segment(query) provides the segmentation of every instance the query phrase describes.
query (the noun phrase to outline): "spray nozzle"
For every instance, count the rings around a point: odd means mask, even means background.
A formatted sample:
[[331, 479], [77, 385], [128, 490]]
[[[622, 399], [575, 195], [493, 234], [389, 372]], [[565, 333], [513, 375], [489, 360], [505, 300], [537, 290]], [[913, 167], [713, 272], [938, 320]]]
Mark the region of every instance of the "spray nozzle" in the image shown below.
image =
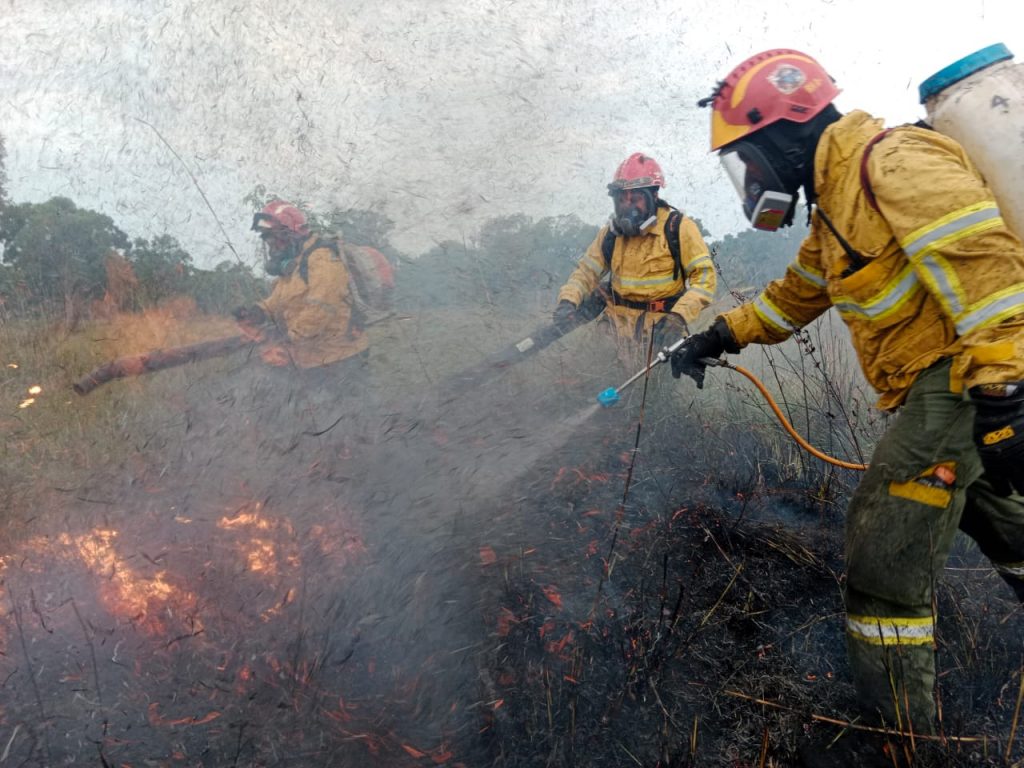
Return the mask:
[[619, 402], [620, 398], [620, 392], [645, 375], [656, 366], [669, 361], [673, 354], [683, 347], [689, 337], [683, 337], [672, 344], [664, 347], [660, 350], [649, 365], [642, 369], [617, 388], [611, 387], [601, 392], [597, 397], [598, 402], [605, 407], [609, 407]]

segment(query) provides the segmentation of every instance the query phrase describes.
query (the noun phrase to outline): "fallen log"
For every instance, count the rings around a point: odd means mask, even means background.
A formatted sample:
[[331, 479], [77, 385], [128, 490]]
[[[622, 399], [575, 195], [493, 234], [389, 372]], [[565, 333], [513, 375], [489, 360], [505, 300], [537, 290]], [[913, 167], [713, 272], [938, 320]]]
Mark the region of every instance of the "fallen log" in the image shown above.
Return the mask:
[[199, 361], [227, 355], [244, 348], [253, 346], [257, 343], [243, 334], [184, 346], [157, 349], [143, 354], [120, 357], [104, 364], [78, 379], [73, 385], [74, 391], [81, 396], [87, 394], [103, 384], [116, 379], [140, 375]]

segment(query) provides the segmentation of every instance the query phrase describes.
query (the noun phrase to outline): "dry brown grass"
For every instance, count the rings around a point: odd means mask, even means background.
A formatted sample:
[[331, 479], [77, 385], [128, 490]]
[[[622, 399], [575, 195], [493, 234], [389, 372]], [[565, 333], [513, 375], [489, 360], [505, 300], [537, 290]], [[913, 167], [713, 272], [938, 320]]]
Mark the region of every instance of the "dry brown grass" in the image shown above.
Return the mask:
[[[189, 371], [169, 371], [153, 376], [113, 383], [83, 398], [72, 393], [71, 383], [91, 369], [115, 357], [220, 337], [238, 332], [231, 319], [196, 312], [194, 304], [184, 300], [142, 313], [117, 313], [68, 334], [57, 324], [5, 321], [0, 327], [1, 372], [0, 377], [0, 433], [4, 438], [0, 446], [0, 525], [16, 506], [29, 504], [34, 490], [75, 486], [78, 480], [106, 464], [125, 460], [137, 448], [124, 439], [125, 426], [159, 422], [168, 417], [167, 405], [174, 405], [176, 394], [188, 382]], [[224, 360], [204, 362], [205, 370], [227, 370]], [[30, 388], [41, 388], [32, 403], [27, 403]]]
[[[486, 578], [503, 581], [503, 599], [481, 607], [491, 631], [491, 701], [504, 698], [493, 728], [508, 765], [569, 764], [588, 765], [661, 764], [688, 765], [783, 765], [815, 718], [842, 717], [850, 692], [842, 671], [839, 541], [842, 488], [833, 489], [828, 514], [799, 516], [807, 509], [787, 502], [781, 491], [812, 501], [823, 496], [814, 480], [821, 467], [802, 458], [736, 373], [713, 371], [703, 392], [658, 370], [647, 397], [640, 470], [625, 513], [614, 573], [597, 602], [595, 586], [622, 488], [623, 457], [631, 446], [640, 388], [602, 435], [594, 429], [574, 460], [560, 454], [538, 469], [533, 484], [495, 523]], [[239, 360], [216, 360], [107, 385], [83, 399], [71, 394], [70, 382], [95, 365], [117, 356], [234, 333], [231, 320], [168, 307], [143, 315], [118, 315], [64, 337], [52, 327], [10, 323], [0, 326], [0, 339], [1, 369], [0, 533], [11, 533], [4, 517], [16, 510], [21, 521], [32, 518], [32, 505], [59, 504], [60, 494], [88, 475], [126, 465], [151, 450], [136, 435], [158, 432], [177, 417], [183, 390], [202, 376], [233, 376]], [[432, 396], [444, 377], [522, 336], [545, 319], [481, 310], [436, 310], [371, 327], [374, 376], [384, 395], [404, 400]], [[984, 600], [993, 583], [960, 578], [943, 626], [943, 680], [970, 719], [957, 732], [975, 735], [996, 718], [995, 738], [1007, 735], [1001, 717], [1014, 705], [1019, 680], [1006, 666], [1007, 648], [991, 646], [1003, 620]], [[531, 399], [552, 413], [573, 413], [631, 373], [596, 323], [513, 369], [493, 385], [495, 392]], [[855, 393], [853, 370], [831, 368], [828, 380], [802, 375], [814, 367], [771, 367], [752, 350], [739, 361], [761, 373], [789, 404], [797, 422], [819, 446], [841, 450], [850, 444], [830, 431], [824, 390]], [[17, 407], [34, 383], [44, 388], [32, 407]], [[809, 520], [814, 536], [784, 526]], [[850, 411], [861, 415], [865, 409], [848, 394]], [[522, 509], [531, 515], [529, 526], [513, 517]], [[593, 623], [587, 619], [595, 603], [602, 609]], [[770, 510], [777, 519], [757, 519]]]

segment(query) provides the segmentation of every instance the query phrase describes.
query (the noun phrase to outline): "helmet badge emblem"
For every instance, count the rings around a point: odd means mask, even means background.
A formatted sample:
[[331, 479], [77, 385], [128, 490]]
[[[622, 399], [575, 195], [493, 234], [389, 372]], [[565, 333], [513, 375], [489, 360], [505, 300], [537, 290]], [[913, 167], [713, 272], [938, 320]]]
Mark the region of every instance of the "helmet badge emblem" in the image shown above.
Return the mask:
[[768, 76], [768, 79], [776, 89], [785, 95], [790, 95], [806, 82], [806, 77], [803, 71], [793, 65], [787, 64], [782, 64], [773, 73]]

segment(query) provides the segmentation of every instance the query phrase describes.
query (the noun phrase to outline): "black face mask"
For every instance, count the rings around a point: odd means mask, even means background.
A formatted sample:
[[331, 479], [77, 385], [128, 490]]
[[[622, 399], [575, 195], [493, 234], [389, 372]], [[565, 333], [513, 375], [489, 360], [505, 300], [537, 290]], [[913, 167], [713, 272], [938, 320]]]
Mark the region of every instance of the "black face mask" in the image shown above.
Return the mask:
[[[822, 112], [806, 123], [796, 123], [785, 120], [772, 124], [753, 135], [728, 145], [719, 154], [743, 201], [745, 212], [755, 228], [771, 230], [792, 224], [797, 197], [801, 186], [808, 202], [812, 203], [817, 199], [814, 184], [814, 156], [824, 130], [843, 116], [830, 103]], [[726, 153], [732, 154], [731, 161], [726, 161]], [[746, 170], [739, 174], [740, 167]]]
[[626, 202], [625, 190], [612, 190], [608, 193], [613, 197], [615, 211], [610, 219], [609, 225], [612, 232], [618, 235], [629, 237], [640, 235], [650, 227], [657, 219], [657, 205], [656, 188], [650, 187], [628, 190], [634, 194], [639, 193], [643, 199], [643, 206], [638, 205], [634, 202]]
[[280, 276], [288, 274], [293, 270], [301, 247], [301, 242], [293, 241], [283, 248], [272, 246], [266, 243], [267, 251], [264, 261], [264, 268], [267, 274], [274, 276]]
[[749, 139], [742, 139], [729, 145], [720, 152], [719, 157], [726, 172], [740, 196], [744, 212], [754, 228], [767, 231], [773, 231], [792, 223], [800, 184], [792, 179], [784, 180], [788, 167], [771, 149]]

